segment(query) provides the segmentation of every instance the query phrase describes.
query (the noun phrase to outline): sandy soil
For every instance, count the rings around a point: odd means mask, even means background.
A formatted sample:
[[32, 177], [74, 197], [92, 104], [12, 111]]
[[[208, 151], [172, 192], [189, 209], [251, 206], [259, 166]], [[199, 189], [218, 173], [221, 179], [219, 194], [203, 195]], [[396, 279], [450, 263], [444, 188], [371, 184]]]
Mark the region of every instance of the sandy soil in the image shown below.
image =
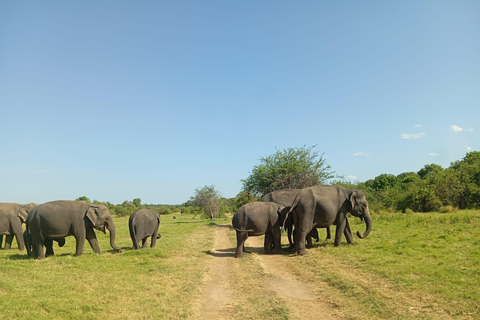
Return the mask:
[[[323, 289], [304, 282], [293, 274], [286, 263], [287, 257], [280, 255], [264, 255], [263, 250], [263, 237], [250, 237], [247, 241], [248, 247], [253, 247], [254, 259], [263, 270], [266, 275], [264, 285], [272, 290], [279, 297], [283, 297], [292, 319], [311, 319], [314, 313], [316, 319], [341, 319], [334, 307], [322, 299], [322, 293], [327, 290], [327, 284]], [[235, 245], [229, 239], [228, 232], [233, 232], [228, 225], [216, 226], [214, 246], [211, 251], [211, 258], [209, 262], [210, 270], [204, 281], [204, 286], [202, 290], [202, 300], [197, 309], [195, 319], [232, 319], [230, 312], [231, 299], [237, 298], [238, 293], [231, 290], [231, 285], [233, 274], [230, 267], [235, 263], [234, 252]], [[309, 310], [307, 315], [305, 310]]]

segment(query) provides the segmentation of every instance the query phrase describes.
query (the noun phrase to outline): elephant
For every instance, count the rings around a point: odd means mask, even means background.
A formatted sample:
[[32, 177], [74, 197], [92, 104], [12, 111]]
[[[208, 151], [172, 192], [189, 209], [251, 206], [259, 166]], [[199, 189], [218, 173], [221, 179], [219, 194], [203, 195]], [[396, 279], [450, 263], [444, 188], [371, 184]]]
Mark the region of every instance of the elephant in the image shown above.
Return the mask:
[[281, 214], [286, 215], [288, 209], [282, 205], [272, 202], [253, 202], [244, 205], [237, 210], [232, 219], [232, 225], [236, 231], [237, 243], [235, 258], [241, 258], [244, 254], [244, 243], [249, 236], [259, 236], [265, 234], [264, 248], [266, 253], [271, 253], [273, 247], [274, 253], [280, 253], [281, 247], [281, 235], [280, 228]]
[[26, 222], [28, 215], [30, 210], [36, 206], [35, 204], [0, 203], [0, 248], [3, 241], [3, 235], [6, 235], [5, 249], [10, 249], [12, 242], [14, 235], [18, 245], [18, 250], [24, 250], [25, 244], [22, 234], [23, 233], [22, 224]]
[[[285, 206], [286, 207], [290, 208], [294, 200], [300, 189], [284, 189], [271, 192], [265, 195], [261, 199], [261, 201], [270, 202], [274, 202]], [[289, 249], [294, 249], [294, 241], [292, 241], [292, 234], [294, 230], [293, 216], [289, 215], [291, 216], [282, 223], [284, 228], [287, 232], [287, 235], [289, 243]], [[317, 230], [314, 227], [307, 236], [307, 243], [310, 248], [312, 244], [311, 238], [313, 237], [318, 243], [319, 239], [319, 235]], [[327, 235], [324, 241], [331, 239], [330, 227], [326, 227]]]
[[[45, 243], [44, 243], [46, 250], [45, 255], [46, 257], [55, 255], [54, 254], [53, 245], [53, 241], [55, 241], [58, 243], [59, 247], [63, 247], [65, 244], [65, 238], [62, 238], [58, 239], [54, 239], [56, 240], [49, 239], [45, 239]], [[27, 254], [28, 256], [32, 256], [32, 247], [31, 234], [30, 237], [26, 229], [23, 234], [23, 236], [25, 244], [27, 250]]]
[[100, 250], [94, 229], [100, 230], [105, 233], [105, 227], [110, 231], [110, 246], [119, 253], [121, 249], [115, 245], [115, 239], [116, 229], [111, 215], [107, 207], [101, 204], [91, 204], [81, 201], [58, 200], [42, 204], [34, 208], [29, 215], [27, 219], [27, 232], [32, 241], [32, 257], [41, 259], [45, 257], [43, 246], [49, 244], [49, 240], [58, 240], [70, 236], [74, 236], [76, 240], [76, 256], [80, 256], [83, 252], [85, 238], [89, 243], [95, 253], [99, 254]]
[[159, 214], [155, 211], [151, 209], [140, 209], [132, 214], [129, 219], [129, 228], [130, 234], [133, 244], [133, 249], [139, 249], [139, 245], [140, 239], [142, 242], [142, 248], [146, 248], [147, 244], [147, 238], [151, 236], [151, 242], [150, 247], [152, 248], [156, 245], [156, 240], [161, 238], [162, 235], [158, 232], [158, 230], [160, 223], [160, 218]]
[[358, 238], [365, 238], [370, 234], [372, 226], [368, 203], [365, 194], [360, 190], [356, 190], [348, 189], [340, 186], [318, 185], [309, 188], [301, 189], [298, 193], [287, 215], [293, 213], [294, 223], [299, 228], [299, 241], [295, 243], [295, 249], [298, 255], [302, 255], [306, 254], [305, 245], [305, 238], [308, 233], [314, 227], [327, 227], [333, 225], [337, 225], [335, 236], [334, 245], [337, 247], [341, 245], [342, 234], [344, 233], [349, 244], [353, 243], [353, 238], [350, 232], [346, 232], [349, 227], [347, 216], [347, 212], [364, 220], [366, 225], [366, 229], [365, 233], [357, 232]]

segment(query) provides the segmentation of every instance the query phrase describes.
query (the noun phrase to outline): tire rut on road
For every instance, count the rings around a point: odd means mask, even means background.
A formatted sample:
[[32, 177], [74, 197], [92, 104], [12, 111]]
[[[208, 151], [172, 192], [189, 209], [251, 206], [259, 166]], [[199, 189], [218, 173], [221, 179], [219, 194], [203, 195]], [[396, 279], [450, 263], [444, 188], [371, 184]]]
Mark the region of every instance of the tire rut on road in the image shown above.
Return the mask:
[[290, 263], [291, 257], [284, 256], [275, 254], [267, 255], [263, 253], [263, 237], [251, 237], [248, 241], [255, 246], [254, 250], [255, 258], [262, 267], [268, 276], [267, 281], [268, 286], [279, 296], [285, 299], [293, 319], [312, 319], [313, 314], [315, 319], [343, 319], [338, 313], [334, 306], [328, 302], [325, 295], [328, 291], [328, 285], [324, 283], [313, 286], [305, 282], [295, 275], [295, 266]]

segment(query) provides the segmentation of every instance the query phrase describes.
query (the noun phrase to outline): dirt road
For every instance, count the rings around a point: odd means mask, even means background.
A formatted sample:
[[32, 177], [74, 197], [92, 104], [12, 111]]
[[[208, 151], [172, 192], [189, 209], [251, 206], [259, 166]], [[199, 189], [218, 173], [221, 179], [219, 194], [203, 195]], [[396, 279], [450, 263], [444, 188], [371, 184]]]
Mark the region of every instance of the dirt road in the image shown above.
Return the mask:
[[[256, 318], [254, 314], [243, 314], [236, 312], [239, 306], [240, 301], [248, 301], [248, 291], [256, 289], [250, 287], [246, 289], [236, 281], [243, 277], [238, 273], [247, 273], [246, 278], [253, 267], [259, 269], [249, 278], [256, 277], [253, 285], [262, 291], [261, 298], [266, 291], [269, 300], [283, 304], [284, 318], [290, 319], [311, 319], [314, 314], [316, 319], [341, 319], [334, 306], [326, 302], [325, 295], [328, 286], [318, 287], [305, 282], [293, 273], [289, 266], [288, 257], [280, 255], [263, 255], [263, 237], [250, 237], [247, 241], [247, 246], [252, 248], [253, 252], [242, 259], [234, 259], [234, 245], [228, 235], [233, 232], [228, 225], [221, 225], [216, 227], [214, 245], [211, 251], [210, 270], [205, 280], [195, 318], [200, 319], [213, 319]], [[268, 309], [258, 318], [268, 318]], [[273, 311], [271, 317], [278, 320], [278, 312]], [[250, 264], [242, 265], [244, 259], [251, 259]]]

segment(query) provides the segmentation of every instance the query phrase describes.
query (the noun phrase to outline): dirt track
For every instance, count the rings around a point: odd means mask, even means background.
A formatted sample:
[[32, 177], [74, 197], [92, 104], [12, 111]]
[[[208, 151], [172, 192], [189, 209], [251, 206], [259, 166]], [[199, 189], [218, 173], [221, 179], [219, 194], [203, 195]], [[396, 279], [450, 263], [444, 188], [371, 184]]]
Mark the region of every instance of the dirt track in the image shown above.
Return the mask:
[[[247, 247], [253, 247], [252, 255], [256, 264], [263, 270], [262, 283], [258, 284], [258, 288], [267, 288], [283, 301], [290, 317], [294, 319], [312, 319], [312, 314], [317, 319], [342, 319], [335, 311], [334, 307], [322, 299], [321, 295], [328, 287], [320, 288], [304, 282], [293, 274], [286, 264], [287, 257], [280, 255], [263, 255], [263, 237], [249, 237]], [[202, 298], [198, 305], [195, 319], [231, 319], [235, 317], [231, 310], [235, 308], [235, 304], [241, 297], [242, 293], [235, 289], [235, 283], [237, 276], [234, 271], [240, 260], [234, 258], [234, 245], [228, 236], [228, 232], [232, 232], [231, 227], [227, 225], [216, 226], [214, 245], [211, 251], [211, 255], [209, 273], [206, 277], [202, 291]]]

